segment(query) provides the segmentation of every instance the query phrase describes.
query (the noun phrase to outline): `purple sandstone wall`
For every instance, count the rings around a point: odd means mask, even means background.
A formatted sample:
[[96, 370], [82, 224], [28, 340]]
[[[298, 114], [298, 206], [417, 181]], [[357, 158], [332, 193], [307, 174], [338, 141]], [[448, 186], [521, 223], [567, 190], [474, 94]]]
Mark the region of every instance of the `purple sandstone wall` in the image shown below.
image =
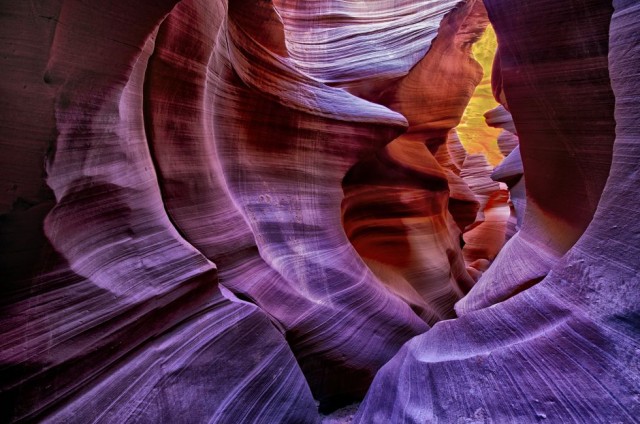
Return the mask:
[[[639, 5], [633, 1], [467, 0], [330, 1], [264, 0], [187, 0], [83, 2], [79, 0], [3, 1], [0, 10], [0, 422], [138, 422], [297, 423], [332, 422], [322, 414], [363, 399], [340, 419], [364, 423], [535, 423], [636, 423], [640, 414], [640, 251], [640, 91]], [[495, 170], [480, 156], [467, 154], [454, 131], [483, 73], [470, 48], [491, 22], [500, 42], [492, 77], [494, 96], [503, 105], [486, 113], [487, 124], [505, 129], [497, 142], [506, 158]]]

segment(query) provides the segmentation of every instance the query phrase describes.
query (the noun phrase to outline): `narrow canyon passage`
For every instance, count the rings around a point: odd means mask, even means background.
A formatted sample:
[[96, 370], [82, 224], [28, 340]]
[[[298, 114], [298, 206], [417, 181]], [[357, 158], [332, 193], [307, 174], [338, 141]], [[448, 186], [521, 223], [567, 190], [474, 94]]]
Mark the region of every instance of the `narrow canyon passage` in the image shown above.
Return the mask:
[[631, 0], [523, 0], [367, 0], [185, 0], [85, 2], [77, 0], [45, 0], [36, 2], [3, 2], [0, 12], [0, 422], [299, 423], [638, 423], [640, 415], [640, 311], [638, 307], [640, 280], [640, 91], [640, 5]]

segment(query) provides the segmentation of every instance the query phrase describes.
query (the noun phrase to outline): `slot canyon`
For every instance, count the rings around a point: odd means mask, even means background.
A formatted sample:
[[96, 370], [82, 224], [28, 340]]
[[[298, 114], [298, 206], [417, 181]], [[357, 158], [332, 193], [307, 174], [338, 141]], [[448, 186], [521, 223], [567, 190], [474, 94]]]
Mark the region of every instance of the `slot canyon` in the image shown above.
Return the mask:
[[640, 423], [640, 2], [634, 0], [130, 0], [2, 0], [0, 14], [0, 423], [302, 423], [335, 424]]

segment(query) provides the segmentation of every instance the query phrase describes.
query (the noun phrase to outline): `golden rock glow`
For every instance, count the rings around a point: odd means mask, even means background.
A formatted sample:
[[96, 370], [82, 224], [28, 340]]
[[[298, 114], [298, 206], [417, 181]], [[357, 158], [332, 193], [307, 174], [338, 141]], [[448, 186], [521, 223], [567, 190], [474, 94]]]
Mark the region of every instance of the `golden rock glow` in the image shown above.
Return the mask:
[[480, 40], [474, 44], [472, 51], [475, 58], [481, 65], [483, 69], [483, 78], [481, 82], [476, 88], [470, 101], [457, 128], [458, 135], [465, 149], [471, 154], [480, 153], [484, 154], [489, 162], [494, 166], [501, 162], [503, 158], [497, 146], [497, 138], [501, 130], [487, 126], [484, 119], [483, 113], [499, 105], [493, 97], [491, 87], [491, 69], [497, 46], [497, 40], [493, 28], [489, 25]]

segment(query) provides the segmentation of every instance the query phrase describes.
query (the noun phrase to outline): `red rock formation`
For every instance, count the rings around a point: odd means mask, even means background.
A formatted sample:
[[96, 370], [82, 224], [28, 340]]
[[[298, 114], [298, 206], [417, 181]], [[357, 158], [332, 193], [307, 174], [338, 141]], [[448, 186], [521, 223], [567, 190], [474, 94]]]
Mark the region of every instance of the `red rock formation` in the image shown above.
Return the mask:
[[[279, 54], [286, 47], [277, 43], [279, 36], [259, 43], [261, 33], [278, 31], [273, 19], [255, 20], [247, 15], [247, 5], [237, 4], [229, 10], [227, 45], [220, 44], [216, 52], [218, 79], [216, 86], [213, 114], [216, 148], [229, 193], [254, 235], [261, 259], [268, 267], [252, 279], [247, 278], [251, 270], [243, 258], [242, 272], [235, 281], [227, 280], [228, 287], [252, 299], [280, 322], [316, 397], [325, 405], [362, 396], [377, 369], [394, 354], [404, 341], [428, 328], [405, 303], [388, 291], [366, 267], [349, 242], [341, 226], [340, 205], [342, 198], [341, 179], [356, 161], [385, 144], [401, 131], [405, 122], [401, 115], [318, 81], [296, 68], [296, 63]], [[261, 13], [272, 17], [274, 11], [268, 4], [256, 3], [253, 7], [263, 7]]]
[[479, 201], [467, 183], [461, 178], [462, 168], [467, 157], [467, 153], [460, 141], [454, 128], [449, 132], [445, 145], [441, 147], [436, 151], [435, 158], [443, 169], [446, 174], [449, 188], [449, 197], [448, 208], [460, 230], [463, 231], [475, 223], [480, 208]]
[[466, 264], [479, 260], [492, 261], [505, 243], [506, 225], [510, 215], [510, 211], [508, 203], [509, 196], [506, 187], [491, 179], [492, 169], [484, 156], [478, 155], [470, 155], [466, 158], [461, 171], [461, 177], [468, 185], [479, 202], [480, 208], [473, 224], [466, 228], [463, 237], [465, 243], [463, 251]]
[[519, 141], [517, 136], [515, 126], [511, 114], [501, 105], [485, 113], [486, 122], [488, 125], [503, 129], [497, 140], [498, 147], [505, 158], [492, 172], [491, 177], [493, 180], [501, 182], [507, 185], [509, 192], [509, 205], [511, 212], [506, 229], [506, 241], [510, 239], [521, 229], [525, 214], [526, 206], [526, 194], [524, 178], [524, 172], [519, 147]]
[[[409, 124], [408, 131], [393, 141], [374, 157], [362, 160], [349, 171], [344, 180], [345, 197], [343, 221], [347, 234], [359, 253], [379, 278], [410, 303], [419, 315], [431, 324], [440, 319], [454, 317], [452, 305], [471, 287], [473, 281], [465, 269], [460, 245], [461, 229], [473, 222], [477, 208], [477, 199], [456, 173], [454, 159], [450, 156], [446, 142], [448, 134], [459, 122], [465, 107], [482, 76], [482, 69], [471, 56], [471, 46], [488, 24], [482, 3], [470, 2], [445, 17], [436, 40], [425, 57], [403, 78], [391, 85], [378, 96], [380, 101], [407, 117]], [[451, 186], [451, 197], [456, 200], [452, 216], [448, 207]]]
[[[637, 396], [640, 386], [637, 359], [640, 324], [636, 297], [639, 284], [637, 243], [638, 211], [627, 206], [638, 200], [637, 186], [640, 143], [638, 75], [640, 52], [636, 39], [640, 6], [632, 1], [616, 2], [610, 32], [611, 7], [600, 2], [511, 2], [492, 0], [486, 2], [500, 41], [509, 45], [500, 49], [502, 67], [509, 63], [510, 72], [503, 72], [504, 92], [520, 136], [528, 187], [530, 168], [534, 187], [548, 176], [541, 176], [541, 168], [531, 168], [525, 146], [532, 141], [545, 143], [538, 135], [543, 130], [527, 121], [520, 127], [520, 117], [532, 119], [532, 108], [553, 108], [546, 111], [547, 125], [564, 143], [547, 141], [543, 146], [553, 150], [552, 158], [569, 160], [574, 149], [583, 148], [569, 170], [597, 160], [595, 156], [606, 146], [613, 120], [610, 114], [615, 108], [608, 101], [615, 92], [616, 139], [609, 178], [592, 221], [580, 239], [540, 282], [530, 281], [528, 288], [521, 285], [506, 300], [492, 293], [490, 284], [481, 284], [496, 266], [506, 269], [508, 263], [497, 260], [463, 301], [462, 317], [436, 324], [429, 332], [413, 339], [379, 372], [354, 421], [363, 423], [380, 422], [478, 421], [487, 422], [636, 422], [640, 412]], [[522, 278], [522, 269], [539, 260], [540, 253], [567, 242], [572, 233], [558, 233], [562, 220], [542, 233], [526, 233], [535, 240], [529, 251], [511, 241], [501, 253], [510, 252], [510, 271]], [[554, 103], [525, 101], [522, 96], [534, 81], [558, 93], [553, 81], [569, 83], [562, 87], [575, 95], [554, 96]], [[577, 226], [590, 208], [588, 197], [576, 206]], [[525, 225], [519, 234], [529, 232], [530, 208], [542, 209], [546, 203], [528, 204]], [[575, 177], [578, 186], [586, 182], [579, 175], [567, 174], [559, 190], [566, 188]], [[566, 143], [569, 136], [596, 143], [581, 147]], [[606, 153], [594, 170], [595, 185], [606, 160]], [[527, 200], [543, 195], [542, 187], [537, 187]], [[607, 64], [610, 68], [612, 91], [608, 91]], [[583, 102], [569, 114], [578, 96]], [[546, 100], [551, 93], [542, 91], [539, 96]], [[561, 213], [554, 207], [546, 213]]]

